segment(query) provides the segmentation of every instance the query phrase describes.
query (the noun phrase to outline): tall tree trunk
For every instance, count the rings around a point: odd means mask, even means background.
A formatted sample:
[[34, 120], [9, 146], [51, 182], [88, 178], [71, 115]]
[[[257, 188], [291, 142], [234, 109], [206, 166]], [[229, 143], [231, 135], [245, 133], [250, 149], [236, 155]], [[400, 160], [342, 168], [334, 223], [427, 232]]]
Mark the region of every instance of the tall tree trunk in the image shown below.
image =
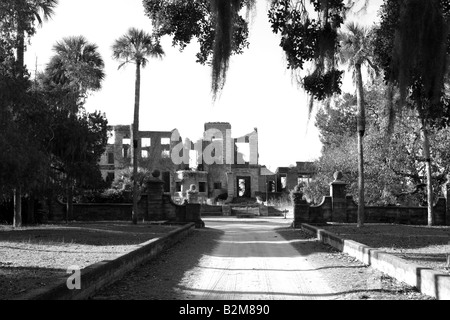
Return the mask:
[[29, 224], [33, 224], [35, 221], [35, 217], [34, 213], [35, 209], [34, 202], [35, 199], [33, 193], [31, 192], [30, 191], [28, 199], [27, 214], [27, 223]]
[[328, 20], [329, 10], [329, 0], [321, 0], [321, 4], [320, 2], [321, 8], [321, 20], [322, 28], [325, 28], [326, 25], [329, 19]]
[[17, 40], [17, 64], [18, 70], [22, 76], [24, 73], [24, 62], [25, 42], [25, 36], [24, 31], [22, 26], [21, 28], [21, 24], [19, 21]]
[[67, 189], [67, 193], [66, 212], [66, 223], [68, 223], [71, 218], [72, 220], [73, 214], [73, 187], [70, 180], [68, 182]]
[[133, 132], [133, 205], [132, 220], [133, 224], [137, 224], [138, 214], [138, 186], [137, 182], [138, 164], [138, 142], [139, 136], [139, 111], [140, 89], [140, 61], [136, 61], [136, 71], [135, 94], [134, 121], [132, 130]]
[[[23, 9], [24, 4], [23, 0], [16, 3], [18, 11], [17, 41], [17, 50], [16, 71], [20, 77], [24, 77], [24, 55], [25, 37], [25, 33], [23, 25], [23, 17], [21, 17], [21, 13]], [[19, 185], [14, 191], [14, 218], [13, 227], [22, 227], [22, 209], [21, 200], [22, 200], [21, 193], [21, 188]]]
[[21, 196], [21, 187], [17, 187], [14, 191], [14, 217], [13, 226], [14, 228], [18, 228], [22, 226], [22, 215]]
[[421, 120], [421, 134], [423, 146], [423, 155], [425, 159], [426, 174], [427, 186], [427, 198], [428, 216], [427, 221], [429, 226], [434, 226], [433, 198], [432, 179], [431, 164], [430, 147], [428, 129], [427, 125], [426, 120]]
[[365, 220], [365, 214], [364, 183], [364, 164], [363, 147], [363, 143], [365, 131], [365, 126], [366, 122], [365, 117], [365, 112], [364, 97], [362, 77], [361, 68], [361, 64], [356, 64], [355, 67], [356, 74], [357, 108], [357, 120], [358, 142], [358, 191], [359, 203], [358, 208], [357, 227], [363, 227]]
[[16, 51], [17, 55], [16, 60], [17, 71], [19, 72], [22, 77], [24, 73], [24, 63], [25, 41], [25, 19], [24, 15], [25, 15], [26, 0], [16, 0], [15, 6], [16, 4], [17, 20], [17, 36]]

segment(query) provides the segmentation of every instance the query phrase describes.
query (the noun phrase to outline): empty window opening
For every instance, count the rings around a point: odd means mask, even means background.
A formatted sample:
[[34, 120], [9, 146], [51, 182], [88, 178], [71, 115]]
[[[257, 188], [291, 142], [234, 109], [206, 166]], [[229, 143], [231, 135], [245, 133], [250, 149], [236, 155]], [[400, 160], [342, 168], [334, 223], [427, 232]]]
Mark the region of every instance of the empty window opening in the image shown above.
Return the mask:
[[309, 184], [310, 180], [310, 178], [305, 176], [301, 176], [303, 177], [299, 177], [297, 180], [297, 183], [300, 184]]
[[141, 141], [141, 147], [143, 148], [150, 147], [151, 145], [151, 138], [142, 138]]
[[148, 158], [149, 156], [149, 151], [147, 150], [142, 150], [141, 153], [141, 157], [144, 158]]
[[182, 187], [180, 186], [182, 186], [181, 182], [176, 182], [176, 192], [182, 192]]
[[170, 150], [163, 150], [161, 154], [161, 157], [164, 158], [170, 158]]
[[273, 181], [268, 181], [268, 192], [276, 192], [275, 186], [275, 182]]
[[243, 197], [247, 198], [251, 197], [251, 190], [250, 185], [251, 187], [251, 181], [250, 177], [238, 177], [237, 180], [237, 193], [238, 197]]
[[110, 152], [109, 152], [107, 156], [108, 156], [108, 164], [114, 164], [114, 153]]
[[129, 138], [125, 138], [123, 139], [122, 140], [122, 154], [123, 158], [127, 158], [129, 157], [129, 153], [131, 140]]
[[170, 172], [163, 172], [162, 175], [162, 179], [164, 183], [164, 192], [170, 192]]
[[199, 192], [206, 192], [206, 182], [199, 182]]
[[241, 179], [239, 179], [238, 187], [239, 189], [239, 197], [243, 197], [245, 193], [245, 180]]
[[236, 143], [237, 152], [238, 154], [238, 164], [245, 164], [243, 163], [239, 163], [239, 162], [244, 161], [242, 162], [248, 163], [250, 159], [250, 144], [248, 143]]
[[170, 145], [171, 139], [169, 138], [161, 138], [161, 145]]
[[115, 173], [113, 172], [108, 172], [106, 177], [106, 181], [109, 185], [110, 184], [115, 180]]
[[129, 157], [128, 152], [129, 154], [129, 146], [125, 145], [124, 145], [122, 149], [122, 156], [123, 158], [127, 158]]
[[197, 168], [200, 162], [198, 158], [199, 156], [199, 154], [197, 150], [189, 150], [189, 167], [192, 168]]
[[287, 177], [281, 177], [281, 186], [282, 190], [285, 190], [287, 186]]
[[115, 144], [115, 132], [113, 131], [109, 131], [108, 134], [108, 142], [106, 143], [111, 144]]

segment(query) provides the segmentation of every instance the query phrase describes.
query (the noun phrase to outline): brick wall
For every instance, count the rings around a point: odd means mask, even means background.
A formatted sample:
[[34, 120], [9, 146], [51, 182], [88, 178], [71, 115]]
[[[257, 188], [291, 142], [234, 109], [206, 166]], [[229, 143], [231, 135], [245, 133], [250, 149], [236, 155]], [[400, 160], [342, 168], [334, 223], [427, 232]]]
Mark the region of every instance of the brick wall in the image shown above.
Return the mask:
[[[73, 216], [69, 220], [80, 221], [131, 221], [132, 211], [132, 204], [73, 204]], [[49, 221], [65, 221], [66, 205], [56, 200], [55, 199], [52, 203], [51, 215], [49, 215]]]
[[[298, 193], [294, 195], [294, 225], [298, 226], [302, 223], [318, 223], [333, 222], [356, 223], [358, 207], [351, 196], [345, 195], [345, 183], [338, 180], [330, 184], [330, 196], [324, 197], [322, 203], [317, 206], [310, 206], [303, 198], [303, 193]], [[377, 206], [365, 206], [365, 223], [389, 223], [419, 225], [427, 225], [428, 221], [427, 219], [428, 213], [427, 207]], [[435, 225], [450, 225], [450, 221], [447, 219], [448, 205], [446, 198], [439, 198], [434, 207], [434, 219]]]
[[222, 206], [204, 205], [205, 204], [201, 205], [201, 209], [200, 212], [202, 217], [205, 216], [223, 216]]
[[[158, 176], [148, 182], [147, 186], [148, 194], [142, 195], [138, 203], [138, 221], [167, 221], [180, 223], [195, 222], [197, 227], [201, 227], [205, 225], [201, 219], [200, 204], [192, 203], [182, 205], [178, 205], [174, 203], [169, 195], [165, 195], [163, 191], [163, 183]], [[71, 220], [82, 221], [102, 221], [106, 220], [127, 221], [131, 221], [132, 213], [132, 204], [74, 204], [73, 209], [73, 217], [68, 218]], [[48, 220], [55, 221], [61, 221], [65, 220], [65, 216], [66, 208], [65, 204], [55, 200], [52, 205], [51, 215]]]

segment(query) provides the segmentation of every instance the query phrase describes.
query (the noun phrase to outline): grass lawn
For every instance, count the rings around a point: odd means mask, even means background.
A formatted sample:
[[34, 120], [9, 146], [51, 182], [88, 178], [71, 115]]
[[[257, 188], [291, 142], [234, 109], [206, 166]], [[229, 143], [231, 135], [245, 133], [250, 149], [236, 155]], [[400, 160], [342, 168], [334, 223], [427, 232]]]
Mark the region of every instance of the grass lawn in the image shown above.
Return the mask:
[[132, 251], [139, 244], [155, 238], [158, 238], [177, 228], [177, 226], [159, 225], [144, 223], [134, 225], [129, 222], [82, 222], [84, 223], [52, 224], [26, 227], [15, 229], [8, 225], [0, 225], [0, 299], [11, 299], [30, 290], [50, 285], [56, 278], [66, 275], [67, 269], [71, 266], [78, 266], [82, 268], [101, 261], [113, 259], [119, 255]]
[[450, 226], [436, 226], [432, 227], [424, 226], [399, 225], [385, 224], [367, 224], [361, 228], [357, 228], [356, 224], [342, 224], [334, 223], [319, 227], [337, 235], [345, 239], [353, 240], [371, 247], [376, 248], [395, 255], [411, 262], [446, 273], [450, 273], [447, 263], [447, 257], [450, 253]]
[[[100, 261], [113, 259], [119, 255], [132, 251], [139, 244], [164, 235], [179, 227], [144, 223], [134, 225], [129, 222], [96, 222], [84, 223], [58, 224], [51, 224], [14, 229], [8, 225], [0, 225], [0, 300], [13, 298], [37, 288], [49, 286], [58, 278], [67, 276], [67, 268], [74, 265], [82, 268]], [[367, 224], [362, 228], [357, 228], [355, 224], [339, 224], [335, 223], [320, 227], [338, 235], [343, 238], [353, 240], [372, 247], [377, 248], [396, 255], [417, 264], [443, 272], [450, 273], [446, 266], [447, 256], [450, 252], [450, 227], [437, 227], [379, 224]], [[292, 219], [292, 212], [287, 212], [287, 219]]]

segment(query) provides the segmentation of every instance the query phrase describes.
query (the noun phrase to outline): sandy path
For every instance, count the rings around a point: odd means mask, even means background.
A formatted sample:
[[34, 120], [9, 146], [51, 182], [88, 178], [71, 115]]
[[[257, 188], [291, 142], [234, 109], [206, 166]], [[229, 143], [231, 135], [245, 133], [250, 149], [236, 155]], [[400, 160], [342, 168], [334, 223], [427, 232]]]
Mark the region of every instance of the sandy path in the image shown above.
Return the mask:
[[283, 219], [257, 219], [211, 218], [205, 220], [208, 228], [196, 231], [198, 233], [169, 250], [160, 257], [137, 269], [120, 281], [98, 293], [93, 299], [180, 299], [203, 300], [240, 300], [329, 299], [334, 292], [322, 278], [320, 272], [307, 260], [317, 249], [317, 245], [314, 241], [297, 239], [286, 240], [277, 230], [289, 227], [291, 221]]
[[297, 299], [317, 299], [324, 298], [333, 292], [321, 277], [318, 271], [314, 271], [314, 267], [307, 261], [307, 255], [302, 255], [293, 247], [291, 243], [278, 234], [275, 229], [279, 228], [283, 225], [269, 220], [248, 222], [236, 220], [224, 220], [222, 221], [210, 221], [207, 226], [224, 232], [217, 241], [218, 245], [210, 254], [204, 255], [192, 272], [197, 276], [184, 278], [182, 282], [182, 289], [191, 294], [194, 299], [232, 300], [236, 299], [249, 300], [262, 299], [266, 300]]
[[161, 254], [156, 258], [140, 266], [112, 285], [99, 291], [92, 299], [101, 300], [109, 299], [170, 300], [298, 300], [334, 299], [355, 300], [363, 299], [414, 300], [430, 299], [422, 295], [375, 270], [348, 256], [321, 244], [298, 230], [290, 228], [291, 219], [275, 218], [260, 219], [205, 218], [206, 228], [195, 230], [192, 235]]

